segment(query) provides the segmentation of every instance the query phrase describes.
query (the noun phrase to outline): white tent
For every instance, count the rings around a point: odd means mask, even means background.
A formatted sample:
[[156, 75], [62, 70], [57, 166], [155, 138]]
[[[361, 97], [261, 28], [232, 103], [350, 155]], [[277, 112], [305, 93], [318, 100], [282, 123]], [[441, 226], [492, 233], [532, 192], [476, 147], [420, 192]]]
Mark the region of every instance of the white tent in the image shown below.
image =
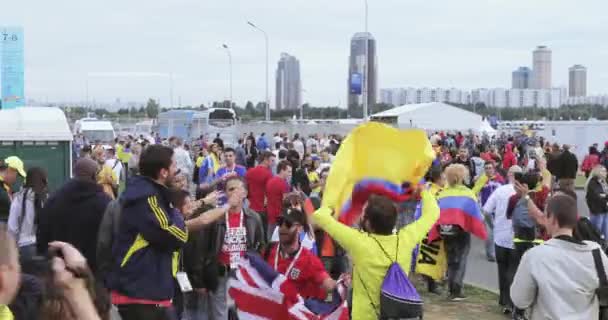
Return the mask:
[[411, 104], [398, 107], [375, 114], [371, 116], [372, 120], [386, 123], [403, 128], [418, 128], [428, 130], [448, 130], [467, 131], [469, 130], [478, 131], [482, 124], [482, 116], [445, 103], [437, 102], [432, 103]]
[[497, 130], [493, 128], [487, 120], [487, 119], [483, 121], [482, 121], [481, 125], [478, 131], [480, 133], [485, 133], [489, 135], [493, 135], [497, 133]]

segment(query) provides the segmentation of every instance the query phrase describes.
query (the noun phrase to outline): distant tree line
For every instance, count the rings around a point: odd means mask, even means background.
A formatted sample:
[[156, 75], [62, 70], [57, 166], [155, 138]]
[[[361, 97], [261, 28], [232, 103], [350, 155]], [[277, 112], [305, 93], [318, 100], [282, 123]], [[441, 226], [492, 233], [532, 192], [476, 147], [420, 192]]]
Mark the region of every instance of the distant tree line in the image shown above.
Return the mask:
[[[513, 108], [507, 107], [503, 108], [489, 107], [482, 103], [473, 105], [467, 104], [451, 104], [457, 107], [480, 114], [485, 117], [494, 116], [501, 120], [586, 120], [591, 119], [608, 120], [608, 107], [597, 105], [562, 106], [558, 108], [545, 108], [531, 107]], [[80, 119], [93, 112], [98, 118], [110, 119], [114, 120], [124, 118], [140, 119], [147, 118], [155, 118], [161, 112], [165, 112], [169, 109], [159, 107], [159, 103], [153, 99], [149, 99], [145, 106], [118, 109], [115, 113], [103, 108], [88, 108], [80, 106], [63, 108], [70, 119]], [[346, 110], [337, 106], [315, 107], [306, 103], [302, 106], [304, 119], [363, 118], [363, 109], [361, 105], [350, 105]], [[247, 101], [244, 107], [228, 101], [217, 101], [212, 103], [210, 107], [232, 107], [240, 119], [245, 122], [250, 121], [263, 120], [265, 115], [265, 102], [257, 102]], [[271, 120], [286, 120], [294, 118], [300, 118], [300, 109], [289, 109], [277, 110], [271, 109]], [[370, 115], [390, 109], [395, 106], [388, 104], [381, 103], [370, 106], [368, 111]], [[198, 110], [204, 110], [208, 107], [203, 104], [197, 106], [186, 106], [181, 109]]]

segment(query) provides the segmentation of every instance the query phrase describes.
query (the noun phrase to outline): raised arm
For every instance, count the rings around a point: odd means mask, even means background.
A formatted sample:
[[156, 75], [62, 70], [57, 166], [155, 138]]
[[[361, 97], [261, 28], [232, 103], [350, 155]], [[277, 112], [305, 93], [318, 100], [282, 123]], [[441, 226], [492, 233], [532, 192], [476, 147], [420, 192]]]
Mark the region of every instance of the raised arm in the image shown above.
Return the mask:
[[322, 207], [313, 214], [313, 218], [316, 225], [325, 231], [329, 236], [335, 240], [348, 252], [356, 259], [360, 254], [365, 254], [362, 249], [361, 243], [366, 236], [361, 232], [341, 223], [332, 216], [333, 210], [326, 207]]

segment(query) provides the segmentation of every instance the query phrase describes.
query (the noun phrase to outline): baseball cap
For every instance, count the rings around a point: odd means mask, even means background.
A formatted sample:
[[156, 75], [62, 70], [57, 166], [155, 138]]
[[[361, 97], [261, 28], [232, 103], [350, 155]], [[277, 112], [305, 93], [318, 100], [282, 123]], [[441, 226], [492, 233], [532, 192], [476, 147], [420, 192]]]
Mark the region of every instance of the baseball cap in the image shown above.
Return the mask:
[[19, 158], [15, 156], [10, 156], [4, 160], [6, 166], [15, 170], [23, 177], [26, 177], [26, 173], [24, 169], [24, 165], [22, 160]]
[[280, 224], [284, 221], [285, 221], [291, 224], [295, 223], [299, 223], [300, 225], [305, 226], [307, 225], [307, 221], [305, 213], [297, 209], [290, 208], [286, 208], [278, 218], [277, 221], [277, 225], [280, 226]]

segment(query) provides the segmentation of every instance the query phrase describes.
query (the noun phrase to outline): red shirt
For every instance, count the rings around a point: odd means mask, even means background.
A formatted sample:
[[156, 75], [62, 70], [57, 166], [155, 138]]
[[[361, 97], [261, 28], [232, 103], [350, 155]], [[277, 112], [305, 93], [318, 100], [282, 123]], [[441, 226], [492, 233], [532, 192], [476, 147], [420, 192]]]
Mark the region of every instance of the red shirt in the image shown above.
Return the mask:
[[282, 203], [284, 194], [289, 192], [289, 186], [287, 182], [279, 176], [274, 176], [267, 182], [266, 187], [267, 209], [268, 223], [274, 223], [281, 212], [282, 207]]
[[[304, 298], [309, 298], [326, 299], [327, 292], [321, 286], [324, 280], [330, 278], [319, 258], [313, 254], [310, 250], [302, 248], [302, 251], [288, 274], [285, 274], [297, 254], [284, 259], [280, 253], [278, 257], [276, 271], [286, 276], [288, 280], [292, 282], [300, 295]], [[274, 269], [277, 250], [279, 245], [275, 244], [267, 258], [267, 263]]]
[[[237, 228], [241, 226], [240, 215], [241, 217], [241, 212], [230, 212], [228, 217], [228, 221], [227, 225], [226, 232], [229, 232], [229, 228]], [[220, 263], [226, 266], [230, 266], [230, 254], [229, 249], [226, 243], [223, 243], [220, 251], [219, 260]], [[241, 248], [240, 252], [240, 256], [243, 257], [246, 252], [246, 236], [245, 238], [244, 248]], [[243, 224], [244, 227], [244, 221]]]
[[272, 178], [272, 171], [264, 165], [259, 165], [255, 167], [248, 170], [245, 177], [247, 183], [248, 193], [248, 199], [250, 203], [250, 207], [253, 211], [260, 212], [264, 212], [264, 200], [266, 196], [266, 185], [268, 181]]

